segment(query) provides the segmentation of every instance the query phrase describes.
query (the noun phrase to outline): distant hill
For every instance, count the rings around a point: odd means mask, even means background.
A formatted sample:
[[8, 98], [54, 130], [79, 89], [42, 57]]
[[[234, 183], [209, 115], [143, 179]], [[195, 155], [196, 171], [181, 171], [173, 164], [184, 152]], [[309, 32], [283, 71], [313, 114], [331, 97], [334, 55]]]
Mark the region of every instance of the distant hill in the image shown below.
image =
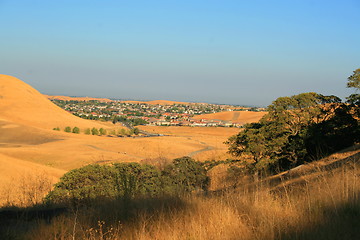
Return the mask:
[[90, 101], [92, 100], [102, 102], [112, 102], [113, 100], [105, 98], [101, 98], [85, 97], [78, 97], [60, 96], [46, 95], [44, 94], [45, 97], [51, 100], [57, 100], [72, 101], [70, 100], [77, 101]]
[[219, 120], [226, 121], [231, 121], [234, 123], [238, 123], [243, 124], [247, 123], [256, 122], [260, 120], [267, 112], [263, 112], [245, 111], [224, 111], [226, 112], [221, 112], [209, 114], [198, 115], [193, 117], [195, 119]]
[[[93, 100], [103, 102], [111, 102], [115, 101], [110, 99], [104, 98], [82, 97], [78, 97], [60, 96], [44, 95], [45, 97], [51, 100], [57, 100], [72, 101], [70, 100], [77, 101], [89, 101]], [[130, 100], [126, 100], [124, 101], [120, 101], [125, 103], [140, 104], [160, 105], [168, 105], [181, 104], [185, 105], [194, 104], [194, 103], [187, 102], [183, 102], [166, 100], [160, 100], [144, 101]]]
[[129, 100], [131, 101], [121, 101], [127, 103], [139, 104], [143, 104], [158, 105], [170, 105], [179, 104], [188, 105], [193, 103], [185, 102], [172, 101], [166, 100], [161, 100], [145, 101], [133, 101]]
[[26, 126], [47, 129], [51, 129], [55, 127], [76, 126], [81, 128], [96, 127], [104, 127], [102, 124], [79, 118], [67, 112], [54, 104], [43, 95], [26, 83], [14, 77], [5, 75], [0, 75], [0, 119]]

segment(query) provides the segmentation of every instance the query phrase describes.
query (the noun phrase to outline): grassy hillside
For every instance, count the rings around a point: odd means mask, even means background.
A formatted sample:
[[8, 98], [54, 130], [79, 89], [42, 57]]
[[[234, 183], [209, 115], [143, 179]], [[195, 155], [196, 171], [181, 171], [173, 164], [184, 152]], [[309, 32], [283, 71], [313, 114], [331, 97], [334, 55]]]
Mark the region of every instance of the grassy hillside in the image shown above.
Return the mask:
[[205, 114], [194, 116], [194, 119], [199, 119], [216, 120], [231, 121], [234, 123], [238, 123], [243, 124], [247, 123], [256, 122], [260, 120], [266, 113], [267, 112], [263, 112], [243, 111], [227, 111], [225, 112], [221, 112], [209, 114]]
[[326, 162], [333, 160], [332, 164], [325, 167], [314, 167], [313, 171], [293, 174], [291, 178], [279, 177], [275, 185], [271, 178], [253, 179], [251, 188], [246, 188], [240, 182], [237, 188], [223, 192], [191, 195], [178, 195], [170, 197], [140, 198], [129, 200], [123, 198], [110, 200], [99, 199], [92, 201], [92, 205], [50, 209], [46, 206], [42, 206], [14, 211], [4, 210], [0, 213], [1, 229], [3, 236], [15, 239], [39, 239], [39, 235], [43, 239], [225, 239], [356, 239], [360, 237], [360, 224], [358, 220], [360, 215], [360, 170], [359, 166], [360, 160], [359, 149], [350, 149], [345, 152], [332, 156], [317, 164], [324, 166]]
[[76, 117], [57, 106], [36, 90], [24, 82], [14, 77], [0, 74], [0, 110], [1, 108], [0, 119], [28, 126], [44, 129], [52, 129], [55, 127], [77, 126], [81, 128], [104, 127], [102, 124], [86, 120]]

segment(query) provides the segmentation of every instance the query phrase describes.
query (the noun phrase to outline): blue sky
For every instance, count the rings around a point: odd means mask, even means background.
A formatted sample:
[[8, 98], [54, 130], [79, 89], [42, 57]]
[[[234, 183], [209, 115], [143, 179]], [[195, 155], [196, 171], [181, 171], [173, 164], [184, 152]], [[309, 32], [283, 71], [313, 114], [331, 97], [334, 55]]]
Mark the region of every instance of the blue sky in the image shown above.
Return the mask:
[[266, 106], [278, 97], [313, 91], [328, 95], [333, 94], [343, 98], [352, 93], [346, 86], [347, 77], [360, 65], [360, 0], [326, 1], [295, 0], [281, 1], [239, 1], [221, 0], [135, 1], [80, 0], [72, 1], [34, 1], [0, 0], [0, 73], [16, 76], [36, 88], [42, 93], [132, 99], [153, 100], [158, 99]]

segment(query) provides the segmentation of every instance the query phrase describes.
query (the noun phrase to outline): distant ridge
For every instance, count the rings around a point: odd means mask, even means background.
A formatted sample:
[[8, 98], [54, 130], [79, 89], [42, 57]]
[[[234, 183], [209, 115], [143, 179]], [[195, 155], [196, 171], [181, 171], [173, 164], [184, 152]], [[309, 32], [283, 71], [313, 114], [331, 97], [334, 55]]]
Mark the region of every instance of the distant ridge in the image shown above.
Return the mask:
[[173, 101], [165, 100], [154, 100], [150, 101], [121, 101], [127, 103], [131, 103], [138, 104], [136, 103], [142, 104], [159, 105], [171, 105], [178, 104], [187, 105], [192, 104], [194, 103], [186, 102]]
[[[77, 101], [89, 101], [94, 100], [102, 102], [113, 102], [116, 100], [113, 100], [106, 98], [83, 97], [78, 97], [62, 96], [44, 95], [45, 97], [51, 100], [57, 100], [72, 101], [70, 100]], [[121, 99], [120, 102], [137, 104], [141, 104], [160, 105], [168, 105], [181, 104], [185, 105], [194, 104], [194, 103], [187, 102], [183, 102], [166, 100], [156, 100], [146, 101], [128, 100], [121, 101]]]
[[105, 98], [101, 98], [85, 97], [76, 97], [64, 96], [60, 96], [46, 95], [44, 94], [45, 97], [51, 100], [57, 100], [72, 101], [70, 100], [77, 101], [90, 101], [95, 100], [93, 101], [108, 102], [113, 102], [113, 100]]

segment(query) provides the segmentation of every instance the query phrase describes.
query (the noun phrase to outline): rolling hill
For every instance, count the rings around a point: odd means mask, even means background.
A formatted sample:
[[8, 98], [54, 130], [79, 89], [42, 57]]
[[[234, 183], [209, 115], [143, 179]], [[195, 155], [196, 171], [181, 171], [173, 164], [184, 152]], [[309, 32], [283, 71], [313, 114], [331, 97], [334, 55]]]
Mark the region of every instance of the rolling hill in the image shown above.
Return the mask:
[[76, 126], [82, 128], [99, 127], [103, 127], [103, 125], [76, 117], [57, 106], [36, 90], [29, 85], [18, 79], [17, 78], [5, 75], [0, 75], [0, 119], [18, 124], [23, 125], [45, 129], [51, 129], [55, 127]]

